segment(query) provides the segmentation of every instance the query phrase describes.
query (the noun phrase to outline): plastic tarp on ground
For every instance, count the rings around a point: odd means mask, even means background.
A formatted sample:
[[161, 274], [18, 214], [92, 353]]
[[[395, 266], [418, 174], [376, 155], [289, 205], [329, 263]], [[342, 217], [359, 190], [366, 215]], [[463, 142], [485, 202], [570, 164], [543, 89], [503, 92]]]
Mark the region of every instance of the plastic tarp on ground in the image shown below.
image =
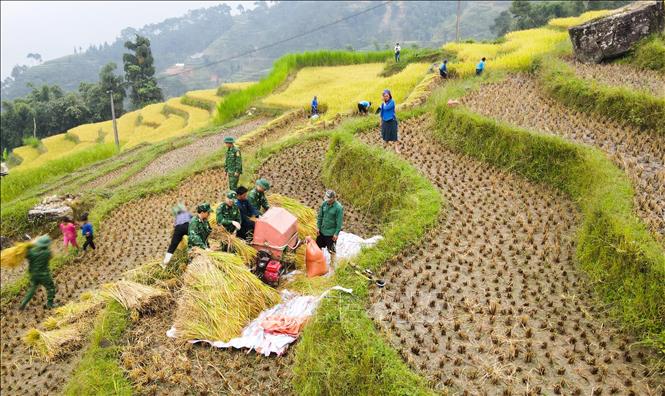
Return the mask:
[[[340, 231], [336, 244], [336, 251], [335, 262], [338, 263], [344, 260], [353, 258], [359, 254], [362, 248], [372, 247], [384, 238], [381, 236], [374, 236], [368, 239], [364, 239], [357, 235], [343, 231]], [[325, 254], [327, 264], [330, 265], [330, 255], [326, 248], [324, 251], [324, 256]]]
[[[241, 335], [227, 342], [210, 340], [190, 340], [191, 343], [205, 342], [217, 348], [231, 348], [254, 350], [258, 353], [268, 356], [272, 353], [282, 355], [288, 347], [292, 343], [298, 338], [300, 330], [308, 318], [312, 316], [320, 301], [332, 290], [338, 290], [349, 293], [353, 291], [338, 286], [334, 286], [320, 296], [298, 295], [287, 290], [282, 291], [282, 302], [275, 306], [264, 311], [248, 325], [244, 329]], [[271, 326], [277, 323], [287, 323], [289, 328], [278, 329], [279, 326], [272, 329], [267, 329], [263, 326]], [[169, 337], [176, 338], [175, 328], [172, 327], [167, 333]]]

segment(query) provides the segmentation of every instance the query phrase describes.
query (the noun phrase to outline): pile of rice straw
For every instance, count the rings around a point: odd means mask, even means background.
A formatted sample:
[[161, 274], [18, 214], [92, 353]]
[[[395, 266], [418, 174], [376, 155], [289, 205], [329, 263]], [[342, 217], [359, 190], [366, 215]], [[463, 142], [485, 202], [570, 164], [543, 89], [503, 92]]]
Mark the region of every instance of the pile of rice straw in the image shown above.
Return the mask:
[[283, 254], [283, 260], [286, 262], [295, 262], [296, 268], [300, 270], [304, 270], [306, 266], [306, 245], [302, 244], [296, 249], [295, 253], [290, 251]]
[[153, 310], [167, 302], [168, 298], [168, 293], [161, 289], [126, 280], [122, 280], [114, 283], [103, 285], [103, 291], [102, 292], [104, 296], [115, 300], [128, 310], [143, 313]]
[[104, 298], [97, 292], [83, 292], [78, 302], [71, 302], [54, 310], [54, 314], [42, 322], [43, 327], [47, 330], [52, 330], [60, 328], [66, 325], [78, 322], [83, 325], [89, 324], [97, 311], [99, 311], [105, 304]]
[[270, 205], [284, 208], [296, 217], [298, 222], [298, 232], [299, 238], [303, 239], [307, 236], [311, 236], [315, 237], [317, 234], [317, 215], [316, 211], [294, 199], [278, 194], [271, 194], [267, 196]]
[[173, 259], [166, 269], [162, 268], [162, 260], [157, 259], [141, 265], [125, 272], [123, 276], [123, 279], [133, 282], [149, 285], [159, 284], [161, 286], [166, 281], [178, 277], [182, 271], [178, 265], [173, 265]]
[[75, 349], [80, 345], [84, 337], [85, 326], [78, 324], [72, 324], [61, 328], [48, 331], [41, 331], [33, 328], [26, 333], [23, 338], [25, 343], [47, 360], [51, 360]]
[[15, 245], [6, 249], [3, 249], [0, 253], [0, 266], [3, 268], [12, 268], [22, 264], [26, 257], [27, 252], [32, 245], [32, 242], [23, 242]]
[[211, 236], [213, 239], [217, 240], [226, 245], [231, 253], [235, 253], [242, 258], [244, 263], [250, 263], [255, 259], [258, 252], [244, 240], [229, 232], [223, 226], [214, 226]]
[[186, 340], [221, 340], [227, 342], [231, 339], [240, 335], [243, 328], [267, 308], [279, 303], [280, 295], [273, 289], [263, 283], [244, 266], [241, 257], [227, 253], [209, 253], [196, 248], [193, 252], [193, 258], [184, 275], [184, 284], [178, 304], [174, 327], [178, 338]]

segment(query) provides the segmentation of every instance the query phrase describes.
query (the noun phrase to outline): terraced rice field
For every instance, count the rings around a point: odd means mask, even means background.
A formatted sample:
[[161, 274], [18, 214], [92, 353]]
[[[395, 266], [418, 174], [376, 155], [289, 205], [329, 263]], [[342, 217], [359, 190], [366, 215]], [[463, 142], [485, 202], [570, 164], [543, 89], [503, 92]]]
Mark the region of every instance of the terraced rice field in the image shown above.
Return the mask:
[[385, 66], [379, 63], [346, 66], [324, 67], [310, 67], [300, 70], [295, 78], [284, 91], [271, 95], [263, 100], [264, 104], [296, 108], [308, 108], [313, 96], [317, 95], [319, 103], [328, 105], [326, 117], [331, 117], [339, 113], [349, 113], [357, 111], [357, 102], [364, 100], [371, 101], [375, 105], [380, 102], [382, 91], [386, 88], [390, 89], [397, 104], [405, 100], [413, 89], [422, 79], [429, 68], [429, 64], [410, 64], [401, 72], [390, 77], [384, 78], [378, 76]]
[[614, 86], [623, 87], [632, 90], [645, 92], [656, 97], [665, 97], [665, 77], [657, 72], [650, 70], [642, 70], [630, 65], [614, 63], [600, 64], [583, 64], [578, 62], [570, 61], [569, 64], [575, 71], [578, 76], [588, 80], [596, 81], [607, 86]]
[[[428, 115], [401, 123], [402, 155], [439, 187], [447, 202], [447, 212], [421, 245], [409, 249], [388, 262], [382, 275], [388, 283], [384, 289], [372, 289], [371, 316], [408, 363], [441, 390], [445, 387], [453, 394], [534, 394], [598, 395], [603, 394], [658, 395], [664, 390], [663, 378], [648, 372], [644, 365], [649, 352], [632, 344], [633, 340], [611, 327], [605, 311], [595, 305], [591, 286], [574, 265], [575, 233], [579, 217], [575, 205], [562, 195], [450, 151], [436, 143], [431, 132], [434, 126]], [[378, 130], [362, 136], [368, 143], [379, 144]]]
[[649, 226], [655, 235], [662, 243], [665, 232], [665, 137], [656, 133], [643, 132], [630, 125], [588, 115], [566, 107], [542, 93], [534, 79], [524, 74], [516, 74], [499, 83], [482, 85], [480, 89], [472, 92], [460, 100], [463, 104], [478, 113], [525, 128], [559, 136], [584, 144], [595, 146], [608, 153], [615, 163], [626, 171], [632, 180], [636, 192], [635, 203], [636, 212]]

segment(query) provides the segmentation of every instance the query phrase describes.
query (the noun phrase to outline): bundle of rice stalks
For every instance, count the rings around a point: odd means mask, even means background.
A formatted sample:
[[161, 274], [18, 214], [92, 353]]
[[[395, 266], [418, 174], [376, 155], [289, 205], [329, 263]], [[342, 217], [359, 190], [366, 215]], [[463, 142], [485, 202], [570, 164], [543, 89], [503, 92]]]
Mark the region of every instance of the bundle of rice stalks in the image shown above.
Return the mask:
[[297, 248], [295, 252], [288, 251], [283, 254], [283, 261], [290, 263], [295, 263], [297, 270], [305, 270], [306, 263], [305, 258], [306, 260], [306, 246], [307, 245], [303, 244]]
[[53, 330], [75, 322], [80, 324], [89, 323], [94, 317], [94, 313], [98, 311], [104, 304], [104, 299], [99, 292], [86, 292], [81, 295], [79, 302], [71, 302], [54, 310], [54, 315], [47, 318], [42, 324], [46, 330]]
[[126, 280], [122, 280], [114, 283], [103, 285], [103, 294], [104, 296], [115, 300], [122, 305], [125, 309], [143, 313], [153, 310], [165, 303], [168, 298], [168, 293], [161, 289]]
[[226, 246], [229, 252], [237, 254], [242, 259], [244, 263], [249, 263], [253, 261], [258, 253], [256, 249], [246, 243], [246, 241], [229, 232], [223, 226], [214, 226], [210, 237], [221, 242], [223, 246]]
[[0, 254], [0, 266], [3, 268], [12, 268], [22, 264], [26, 257], [28, 250], [32, 246], [32, 242], [22, 242], [1, 251]]
[[210, 226], [214, 228], [217, 225], [216, 216], [215, 214], [217, 209], [221, 203], [217, 203], [211, 205], [212, 212], [208, 218], [208, 223], [209, 221]]
[[70, 352], [80, 345], [83, 339], [84, 327], [74, 324], [59, 329], [48, 331], [42, 331], [32, 328], [24, 335], [23, 339], [26, 344], [45, 359], [50, 360]]
[[317, 216], [316, 211], [294, 199], [278, 194], [271, 194], [267, 196], [270, 205], [284, 208], [296, 217], [298, 221], [298, 232], [299, 238], [303, 239], [307, 236], [317, 236]]
[[263, 283], [244, 266], [240, 257], [226, 253], [211, 253], [197, 250], [184, 276], [184, 286], [179, 300], [174, 327], [178, 337], [187, 340], [198, 339], [227, 341], [241, 334], [243, 328], [267, 308], [280, 302], [280, 296], [276, 291]]
[[123, 279], [133, 282], [136, 282], [145, 285], [150, 285], [159, 284], [164, 281], [179, 277], [181, 275], [182, 271], [178, 265], [173, 265], [175, 260], [175, 255], [171, 262], [166, 269], [162, 268], [162, 260], [154, 260], [127, 271], [124, 274]]

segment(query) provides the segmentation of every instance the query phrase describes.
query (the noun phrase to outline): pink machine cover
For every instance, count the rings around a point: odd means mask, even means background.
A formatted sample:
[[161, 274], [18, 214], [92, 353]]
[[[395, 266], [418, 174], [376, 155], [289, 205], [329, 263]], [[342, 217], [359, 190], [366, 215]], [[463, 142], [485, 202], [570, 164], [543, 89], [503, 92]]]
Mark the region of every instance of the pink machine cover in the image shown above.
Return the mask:
[[285, 209], [278, 207], [272, 207], [256, 220], [252, 245], [258, 249], [269, 250], [275, 258], [280, 259], [283, 248], [287, 245], [294, 246], [297, 239], [297, 218]]

